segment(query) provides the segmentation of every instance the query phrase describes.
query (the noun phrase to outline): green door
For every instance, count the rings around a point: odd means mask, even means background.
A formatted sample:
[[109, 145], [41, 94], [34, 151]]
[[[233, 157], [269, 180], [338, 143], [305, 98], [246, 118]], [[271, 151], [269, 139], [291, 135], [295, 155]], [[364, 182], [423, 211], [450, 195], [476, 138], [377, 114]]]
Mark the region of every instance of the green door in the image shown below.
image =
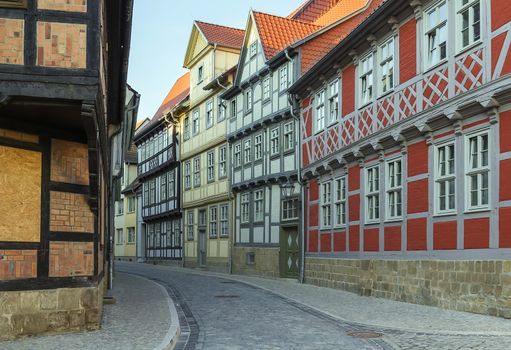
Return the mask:
[[298, 231], [296, 227], [291, 228], [281, 228], [280, 237], [280, 274], [282, 278], [299, 278], [300, 253], [300, 248]]

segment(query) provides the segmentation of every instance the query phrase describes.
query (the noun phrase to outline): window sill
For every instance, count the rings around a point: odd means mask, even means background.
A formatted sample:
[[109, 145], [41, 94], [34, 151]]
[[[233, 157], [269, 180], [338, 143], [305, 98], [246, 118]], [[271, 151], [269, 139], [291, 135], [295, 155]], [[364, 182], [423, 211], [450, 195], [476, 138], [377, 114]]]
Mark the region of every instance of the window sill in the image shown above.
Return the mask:
[[364, 225], [378, 225], [380, 224], [380, 220], [379, 219], [377, 220], [370, 220], [372, 221], [366, 220], [364, 223]]
[[277, 154], [271, 154], [270, 156], [270, 160], [276, 159], [280, 157], [280, 153], [275, 153]]
[[471, 44], [463, 48], [459, 48], [456, 53], [455, 56], [456, 58], [461, 55], [473, 49], [482, 44], [482, 40], [478, 40], [478, 41]]
[[377, 99], [377, 101], [378, 101], [385, 98], [394, 93], [394, 87], [391, 88], [385, 92], [380, 94]]
[[394, 223], [401, 222], [403, 221], [403, 217], [398, 217], [394, 218], [390, 218], [386, 219], [384, 223]]
[[439, 217], [456, 216], [457, 214], [457, 212], [455, 211], [450, 211], [448, 212], [435, 212], [433, 215], [433, 217]]
[[426, 74], [441, 66], [446, 63], [447, 63], [448, 59], [444, 59], [439, 62], [428, 67], [424, 67], [424, 71], [423, 74]]
[[374, 98], [369, 101], [361, 104], [358, 108], [360, 110], [365, 108], [372, 104], [374, 102]]
[[264, 105], [268, 104], [271, 100], [271, 98], [269, 97], [264, 99], [263, 98], [262, 104]]
[[489, 207], [486, 207], [482, 208], [467, 209], [463, 212], [466, 214], [476, 213], [487, 212], [491, 212], [491, 209]]

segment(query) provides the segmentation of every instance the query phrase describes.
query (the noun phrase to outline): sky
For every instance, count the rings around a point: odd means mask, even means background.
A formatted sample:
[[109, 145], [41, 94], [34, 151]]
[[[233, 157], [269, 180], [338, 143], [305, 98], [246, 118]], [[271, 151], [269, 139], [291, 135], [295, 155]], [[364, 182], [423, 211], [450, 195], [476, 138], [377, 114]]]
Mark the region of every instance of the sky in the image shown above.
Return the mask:
[[282, 16], [286, 16], [306, 0], [135, 0], [133, 22], [128, 82], [131, 86], [141, 94], [141, 100], [139, 108], [139, 119], [152, 118], [166, 95], [174, 83], [186, 70], [182, 68], [186, 49], [193, 22], [197, 20], [244, 29], [246, 25], [248, 14], [250, 9]]

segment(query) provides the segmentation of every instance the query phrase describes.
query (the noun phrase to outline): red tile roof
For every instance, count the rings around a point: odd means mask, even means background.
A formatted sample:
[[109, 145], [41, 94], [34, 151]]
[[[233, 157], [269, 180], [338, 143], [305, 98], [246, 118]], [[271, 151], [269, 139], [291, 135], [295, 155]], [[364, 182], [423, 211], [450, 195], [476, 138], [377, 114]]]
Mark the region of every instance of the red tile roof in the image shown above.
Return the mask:
[[245, 31], [241, 29], [223, 26], [215, 24], [207, 23], [199, 21], [195, 21], [196, 25], [206, 38], [207, 42], [211, 44], [217, 44], [225, 47], [241, 49], [244, 39]]
[[291, 44], [307, 36], [322, 28], [312, 24], [291, 19], [253, 11], [253, 16], [264, 52], [266, 59], [268, 60], [283, 50]]
[[311, 23], [315, 23], [317, 19], [327, 12], [335, 5], [341, 0], [308, 0], [291, 14], [288, 16], [293, 19]]

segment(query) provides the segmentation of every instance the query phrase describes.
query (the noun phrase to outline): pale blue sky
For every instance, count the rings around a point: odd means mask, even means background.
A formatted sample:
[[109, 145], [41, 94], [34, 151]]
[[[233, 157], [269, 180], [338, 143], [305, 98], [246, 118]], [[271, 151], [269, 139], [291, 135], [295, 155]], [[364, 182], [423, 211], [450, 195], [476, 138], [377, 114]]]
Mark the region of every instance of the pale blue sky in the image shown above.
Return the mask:
[[286, 16], [306, 0], [135, 0], [133, 19], [133, 26], [128, 83], [142, 95], [139, 110], [139, 119], [147, 117], [152, 118], [174, 81], [186, 71], [182, 68], [185, 52], [193, 21], [198, 20], [240, 28], [245, 27], [250, 7], [257, 11]]

